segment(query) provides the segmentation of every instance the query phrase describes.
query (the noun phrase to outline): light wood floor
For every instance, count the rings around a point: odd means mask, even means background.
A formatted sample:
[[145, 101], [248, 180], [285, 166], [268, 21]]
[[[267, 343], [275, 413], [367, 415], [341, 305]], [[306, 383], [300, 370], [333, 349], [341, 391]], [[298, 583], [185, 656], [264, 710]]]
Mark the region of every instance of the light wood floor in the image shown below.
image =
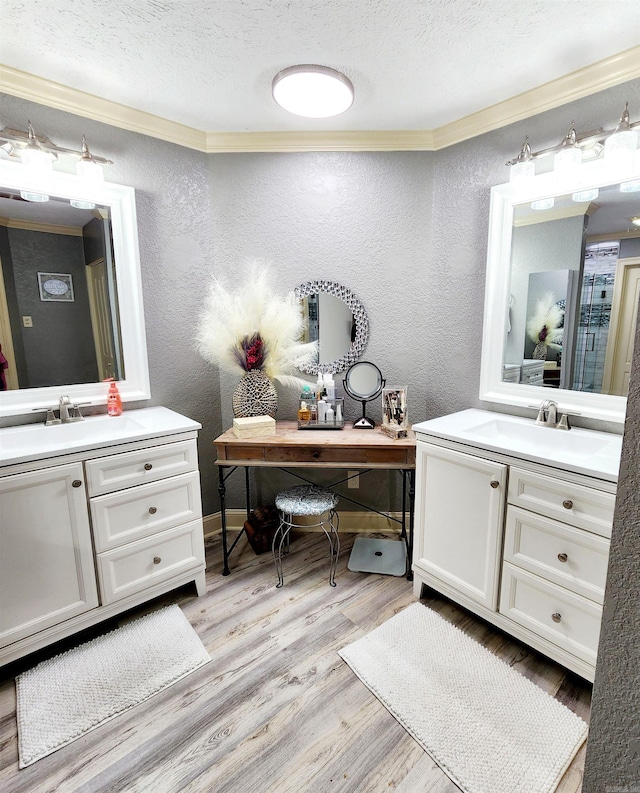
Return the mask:
[[[43, 653], [0, 670], [0, 790], [4, 793], [96, 793], [106, 791], [169, 793], [184, 791], [203, 793], [375, 793], [392, 790], [401, 793], [456, 793], [458, 789], [338, 657], [336, 650], [369, 631], [414, 601], [411, 586], [404, 578], [349, 572], [346, 567], [354, 536], [343, 535], [336, 588], [328, 587], [328, 544], [323, 535], [309, 534], [296, 538], [285, 561], [285, 587], [277, 590], [271, 556], [256, 556], [243, 539], [234, 553], [231, 576], [222, 578], [219, 540], [208, 542], [208, 595], [197, 599], [191, 585], [153, 603], [178, 602], [213, 657], [214, 661], [155, 697], [23, 771], [18, 769], [13, 676], [43, 657]], [[587, 720], [592, 686], [431, 592], [425, 602]], [[581, 790], [584, 746], [563, 779], [557, 793], [576, 793]], [[54, 655], [69, 644], [47, 650]]]

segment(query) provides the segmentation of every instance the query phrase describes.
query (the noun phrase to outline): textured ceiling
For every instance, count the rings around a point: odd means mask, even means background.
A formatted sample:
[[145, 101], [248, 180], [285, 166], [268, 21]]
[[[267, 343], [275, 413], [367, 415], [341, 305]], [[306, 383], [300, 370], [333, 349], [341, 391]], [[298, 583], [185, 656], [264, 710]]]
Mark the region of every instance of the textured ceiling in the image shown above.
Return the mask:
[[[7, 66], [201, 130], [216, 132], [246, 131], [434, 129], [640, 44], [640, 0], [553, 0], [544, 2], [507, 0], [152, 0], [0, 0], [0, 62]], [[272, 78], [281, 69], [297, 63], [317, 63], [341, 69], [353, 82], [356, 93], [354, 107], [341, 117], [319, 120], [295, 118], [276, 106], [269, 91]]]

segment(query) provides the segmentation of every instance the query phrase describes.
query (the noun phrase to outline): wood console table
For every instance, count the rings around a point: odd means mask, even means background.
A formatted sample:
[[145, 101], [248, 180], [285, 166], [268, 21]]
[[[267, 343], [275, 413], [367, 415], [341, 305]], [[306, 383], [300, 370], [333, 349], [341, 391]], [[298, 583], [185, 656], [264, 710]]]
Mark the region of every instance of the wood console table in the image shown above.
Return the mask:
[[[221, 522], [224, 558], [222, 575], [229, 575], [229, 556], [244, 532], [242, 529], [229, 548], [228, 543], [225, 500], [226, 480], [237, 468], [244, 468], [247, 518], [251, 510], [251, 501], [249, 471], [255, 467], [271, 467], [285, 470], [302, 481], [312, 483], [314, 481], [299, 473], [299, 469], [355, 469], [360, 474], [377, 469], [397, 470], [401, 473], [403, 486], [401, 519], [375, 509], [340, 493], [340, 498], [393, 520], [400, 524], [407, 551], [407, 578], [411, 581], [411, 562], [413, 543], [416, 445], [414, 432], [409, 431], [407, 438], [393, 440], [376, 429], [370, 430], [355, 429], [349, 424], [342, 430], [298, 430], [296, 421], [277, 421], [275, 435], [239, 439], [230, 429], [213, 441], [216, 448], [221, 508]], [[331, 488], [348, 481], [349, 476], [344, 476], [327, 486]]]

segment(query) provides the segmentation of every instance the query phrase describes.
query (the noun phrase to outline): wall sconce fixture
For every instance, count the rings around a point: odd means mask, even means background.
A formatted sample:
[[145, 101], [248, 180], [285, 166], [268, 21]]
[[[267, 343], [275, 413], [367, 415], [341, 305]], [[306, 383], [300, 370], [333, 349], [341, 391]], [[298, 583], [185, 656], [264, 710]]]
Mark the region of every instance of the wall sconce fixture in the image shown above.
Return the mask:
[[272, 82], [272, 95], [276, 103], [284, 109], [294, 114], [311, 118], [327, 118], [341, 114], [351, 107], [354, 99], [354, 89], [350, 80], [342, 73], [329, 67], [314, 65], [298, 65], [284, 69], [275, 76]]
[[[53, 172], [54, 162], [63, 157], [77, 158], [76, 171], [79, 178], [85, 182], [96, 182], [104, 180], [102, 164], [113, 164], [112, 160], [91, 154], [85, 136], [82, 137], [82, 148], [78, 150], [61, 147], [54, 143], [46, 136], [36, 134], [30, 121], [28, 124], [28, 130], [24, 131], [6, 127], [0, 130], [0, 159], [21, 162], [26, 174], [37, 179], [41, 186]], [[39, 202], [47, 201], [49, 197], [47, 193], [23, 190], [20, 195], [25, 200]]]
[[[518, 157], [505, 163], [511, 168], [510, 181], [519, 186], [536, 176], [535, 161], [553, 155], [553, 170], [559, 177], [576, 173], [583, 162], [597, 160], [601, 155], [604, 162], [617, 170], [632, 169], [638, 145], [640, 122], [630, 123], [627, 102], [618, 124], [613, 130], [601, 128], [578, 134], [573, 121], [561, 143], [555, 146], [532, 152], [527, 136]], [[632, 182], [622, 182], [620, 188], [622, 192], [632, 192], [640, 189], [640, 183], [637, 179]], [[583, 200], [582, 196], [574, 200]]]

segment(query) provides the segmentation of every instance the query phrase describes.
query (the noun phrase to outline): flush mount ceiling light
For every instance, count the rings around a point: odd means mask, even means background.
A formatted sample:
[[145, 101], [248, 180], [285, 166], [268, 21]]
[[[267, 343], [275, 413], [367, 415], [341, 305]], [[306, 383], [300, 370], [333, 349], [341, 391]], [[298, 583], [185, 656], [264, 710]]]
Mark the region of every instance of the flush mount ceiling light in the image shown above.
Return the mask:
[[275, 76], [272, 83], [272, 95], [277, 104], [293, 114], [311, 118], [326, 118], [338, 115], [346, 111], [352, 105], [354, 97], [353, 85], [347, 77], [337, 70], [328, 67], [315, 65], [298, 65], [284, 69]]

